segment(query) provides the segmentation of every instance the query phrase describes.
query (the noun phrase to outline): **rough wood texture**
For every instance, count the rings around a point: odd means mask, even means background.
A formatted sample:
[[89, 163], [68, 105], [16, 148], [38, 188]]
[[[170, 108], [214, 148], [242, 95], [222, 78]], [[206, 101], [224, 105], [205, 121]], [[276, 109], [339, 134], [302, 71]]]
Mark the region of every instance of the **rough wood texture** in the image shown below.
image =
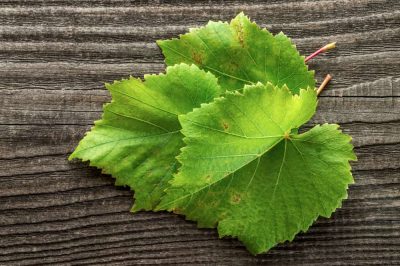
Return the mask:
[[[223, 265], [278, 264], [355, 265], [400, 264], [400, 0], [270, 1], [188, 1], [58, 0], [0, 0], [0, 257], [0, 265], [23, 265], [46, 264], [67, 265], [100, 264], [112, 265], [143, 264], [214, 264]], [[101, 114], [102, 105], [110, 99], [102, 84], [129, 75], [137, 76], [164, 71], [163, 58], [155, 43], [156, 39], [173, 37], [209, 20], [228, 20], [242, 10], [259, 23], [276, 33], [282, 30], [292, 38], [303, 54], [308, 54], [329, 41], [338, 41], [337, 49], [312, 61], [309, 66], [316, 70], [318, 79], [330, 72], [334, 78], [328, 89], [321, 95], [319, 111], [311, 123], [336, 122], [353, 136], [359, 161], [353, 164], [356, 184], [350, 187], [349, 198], [331, 219], [319, 219], [308, 233], [298, 235], [294, 242], [282, 244], [263, 255], [254, 257], [235, 239], [219, 239], [215, 230], [197, 229], [195, 224], [168, 213], [148, 213], [130, 214], [131, 191], [113, 186], [113, 179], [79, 162], [68, 163], [67, 157], [84, 133]]]

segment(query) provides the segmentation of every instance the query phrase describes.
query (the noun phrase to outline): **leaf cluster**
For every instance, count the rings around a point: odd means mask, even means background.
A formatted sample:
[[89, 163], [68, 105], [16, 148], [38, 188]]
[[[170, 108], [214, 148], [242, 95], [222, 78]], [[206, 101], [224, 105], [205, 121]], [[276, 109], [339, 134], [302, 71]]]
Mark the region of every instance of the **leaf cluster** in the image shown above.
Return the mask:
[[104, 106], [103, 116], [85, 136], [70, 157], [83, 160], [113, 176], [118, 186], [129, 186], [134, 192], [135, 200], [131, 211], [150, 210], [165, 210], [185, 215], [187, 219], [197, 221], [199, 226], [209, 228], [217, 227], [221, 237], [230, 236], [239, 238], [253, 254], [265, 252], [278, 243], [293, 239], [296, 234], [307, 229], [318, 216], [329, 217], [347, 196], [347, 186], [353, 182], [349, 160], [356, 160], [349, 136], [344, 134], [333, 124], [317, 125], [304, 133], [298, 134], [298, 128], [307, 123], [316, 111], [317, 99], [315, 88], [314, 72], [309, 70], [296, 48], [288, 37], [281, 33], [274, 35], [250, 21], [242, 12], [229, 23], [211, 21], [205, 27], [194, 29], [176, 39], [157, 41], [164, 55], [167, 66], [165, 74], [147, 75], [142, 79], [132, 77], [105, 85], [112, 95], [112, 101]]

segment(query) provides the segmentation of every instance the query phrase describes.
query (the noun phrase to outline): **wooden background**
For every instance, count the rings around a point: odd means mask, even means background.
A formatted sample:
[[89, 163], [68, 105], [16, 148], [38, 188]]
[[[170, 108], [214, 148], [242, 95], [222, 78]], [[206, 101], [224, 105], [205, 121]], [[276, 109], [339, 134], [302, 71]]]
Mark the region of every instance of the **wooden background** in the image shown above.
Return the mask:
[[[271, 264], [277, 265], [298, 264], [335, 265], [400, 264], [400, 0], [268, 1], [195, 1], [51, 0], [0, 0], [0, 265], [72, 265], [95, 264], [117, 265], [140, 264], [207, 264], [230, 265]], [[359, 161], [353, 165], [356, 184], [349, 189], [349, 198], [331, 219], [319, 219], [307, 233], [298, 235], [293, 242], [280, 245], [263, 255], [251, 256], [236, 239], [219, 239], [215, 230], [197, 229], [195, 224], [169, 213], [129, 213], [132, 199], [130, 190], [113, 187], [113, 179], [80, 162], [69, 163], [66, 158], [84, 134], [101, 115], [102, 105], [111, 99], [102, 84], [130, 75], [138, 76], [164, 71], [163, 58], [155, 43], [156, 39], [173, 37], [210, 20], [230, 20], [241, 10], [258, 23], [276, 33], [282, 30], [292, 38], [302, 53], [307, 55], [327, 42], [338, 41], [337, 49], [312, 61], [310, 67], [316, 70], [319, 81], [329, 72], [335, 78], [321, 96], [318, 113], [310, 124], [328, 122], [340, 123], [344, 131], [352, 135]]]

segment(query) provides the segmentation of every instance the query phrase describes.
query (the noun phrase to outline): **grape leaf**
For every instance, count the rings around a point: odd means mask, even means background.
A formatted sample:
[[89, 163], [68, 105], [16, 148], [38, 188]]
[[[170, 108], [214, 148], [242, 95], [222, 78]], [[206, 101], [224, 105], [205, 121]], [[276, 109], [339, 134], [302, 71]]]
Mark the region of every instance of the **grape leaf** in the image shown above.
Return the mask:
[[241, 13], [229, 23], [210, 21], [207, 26], [196, 29], [192, 29], [189, 33], [181, 35], [179, 39], [163, 40], [157, 41], [165, 57], [166, 65], [172, 65], [182, 62], [189, 64], [193, 63], [217, 76], [221, 87], [226, 90], [233, 90], [240, 89], [245, 85], [260, 82], [264, 83], [269, 82], [279, 86], [287, 85], [293, 92], [298, 93], [301, 88], [315, 87], [314, 71], [309, 71], [304, 61], [304, 57], [300, 55], [296, 48], [288, 37], [281, 33], [274, 36], [265, 29], [261, 29], [258, 25], [250, 21], [248, 17]]
[[263, 253], [278, 243], [293, 239], [298, 232], [307, 230], [318, 216], [329, 217], [334, 210], [341, 205], [341, 200], [347, 198], [347, 186], [353, 182], [349, 160], [356, 159], [349, 142], [351, 138], [338, 130], [338, 125], [325, 124], [316, 126], [307, 132], [300, 134], [290, 132], [309, 120], [315, 112], [317, 101], [315, 89], [300, 90], [299, 95], [293, 95], [287, 87], [279, 88], [269, 84], [259, 84], [245, 87], [243, 93], [231, 92], [179, 118], [183, 128], [184, 140], [186, 144], [178, 158], [182, 166], [172, 180], [157, 210], [166, 210], [185, 215], [187, 219], [197, 221], [199, 226], [210, 228], [217, 226], [220, 236], [237, 236], [253, 254]]
[[210, 73], [205, 72], [194, 65], [190, 66], [183, 64], [167, 67], [166, 74], [154, 75], [146, 75], [144, 82], [139, 79], [131, 78], [105, 85], [112, 95], [112, 102], [104, 106], [104, 113], [101, 120], [95, 122], [95, 126], [88, 133], [71, 155], [70, 159], [79, 158], [85, 161], [90, 159], [90, 165], [102, 168], [104, 173], [110, 174], [116, 178], [116, 185], [127, 185], [135, 190], [135, 202], [132, 210], [150, 210], [157, 205], [164, 190], [176, 169], [177, 163], [175, 158], [183, 144], [180, 124], [177, 115], [186, 113], [221, 94], [222, 90], [217, 83], [217, 79]]

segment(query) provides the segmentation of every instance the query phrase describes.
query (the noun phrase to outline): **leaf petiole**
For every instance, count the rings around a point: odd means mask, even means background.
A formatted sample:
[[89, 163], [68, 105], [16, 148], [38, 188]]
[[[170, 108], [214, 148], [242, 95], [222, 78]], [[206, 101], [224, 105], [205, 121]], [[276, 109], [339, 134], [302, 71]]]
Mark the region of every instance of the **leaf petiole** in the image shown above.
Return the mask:
[[336, 42], [331, 42], [333, 43], [330, 43], [319, 49], [307, 57], [305, 58], [305, 62], [307, 62], [319, 54], [327, 51], [332, 49], [336, 47]]
[[317, 95], [319, 95], [329, 82], [332, 78], [333, 77], [329, 74], [328, 74], [323, 81], [317, 90]]

